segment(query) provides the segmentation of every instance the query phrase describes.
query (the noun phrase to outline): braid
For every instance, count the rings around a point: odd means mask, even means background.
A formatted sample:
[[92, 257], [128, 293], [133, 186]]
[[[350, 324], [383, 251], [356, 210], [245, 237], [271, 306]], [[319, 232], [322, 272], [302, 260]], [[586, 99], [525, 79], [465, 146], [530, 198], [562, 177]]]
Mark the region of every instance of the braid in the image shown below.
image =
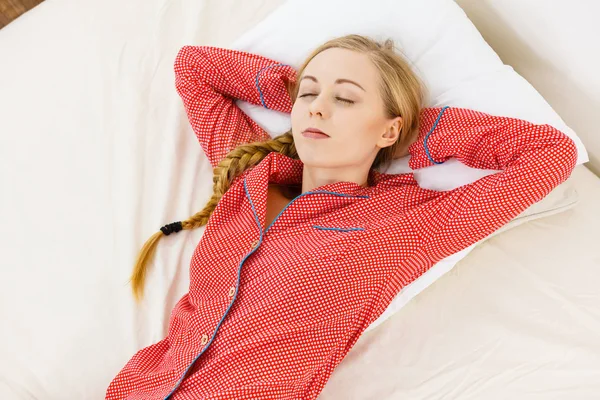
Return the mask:
[[147, 264], [152, 257], [159, 239], [163, 236], [183, 230], [190, 230], [201, 227], [207, 224], [209, 219], [223, 195], [229, 188], [234, 180], [248, 170], [261, 162], [270, 152], [277, 152], [298, 160], [298, 155], [296, 151], [291, 130], [275, 138], [262, 142], [255, 142], [238, 146], [227, 155], [213, 170], [213, 193], [210, 199], [203, 209], [185, 220], [166, 225], [148, 239], [140, 251], [130, 278], [133, 294], [138, 303], [142, 298], [145, 280], [147, 272]]

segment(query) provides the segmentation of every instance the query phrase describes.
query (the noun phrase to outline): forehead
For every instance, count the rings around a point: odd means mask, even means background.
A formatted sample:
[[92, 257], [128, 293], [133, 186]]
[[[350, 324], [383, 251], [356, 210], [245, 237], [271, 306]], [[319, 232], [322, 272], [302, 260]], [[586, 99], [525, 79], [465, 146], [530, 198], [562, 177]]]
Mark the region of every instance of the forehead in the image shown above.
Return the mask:
[[[368, 92], [373, 92], [379, 79], [377, 70], [367, 55], [349, 50], [337, 48], [330, 48], [316, 55], [308, 64], [303, 72], [302, 76], [311, 75], [316, 77], [321, 85], [332, 85], [337, 78], [349, 79], [358, 83]], [[360, 91], [356, 86], [348, 84], [343, 85], [355, 88]], [[304, 78], [303, 82], [307, 83], [312, 81]]]

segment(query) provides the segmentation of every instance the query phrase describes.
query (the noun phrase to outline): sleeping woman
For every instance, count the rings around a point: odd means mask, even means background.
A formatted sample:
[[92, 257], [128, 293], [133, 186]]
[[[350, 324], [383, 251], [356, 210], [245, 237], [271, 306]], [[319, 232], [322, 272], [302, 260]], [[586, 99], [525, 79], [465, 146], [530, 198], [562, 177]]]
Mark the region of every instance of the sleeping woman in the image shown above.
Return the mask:
[[[131, 279], [135, 297], [142, 298], [146, 265], [160, 237], [207, 225], [190, 261], [190, 289], [173, 308], [166, 338], [135, 353], [108, 386], [105, 399], [316, 399], [332, 373], [366, 329], [384, 312], [399, 291], [442, 259], [476, 243], [497, 230], [568, 178], [576, 164], [577, 150], [571, 138], [550, 126], [453, 107], [423, 108], [425, 87], [389, 40], [381, 43], [361, 35], [348, 35], [327, 41], [309, 55], [298, 70], [257, 54], [206, 46], [183, 46], [174, 63], [176, 86], [193, 129], [214, 170], [214, 193], [205, 208], [188, 219], [163, 226], [142, 248]], [[394, 159], [408, 155], [412, 170], [442, 163], [453, 157], [469, 167], [502, 171], [444, 193], [420, 188], [412, 174], [387, 174], [379, 172]], [[260, 126], [236, 106], [236, 98], [291, 115], [291, 130], [272, 139]]]

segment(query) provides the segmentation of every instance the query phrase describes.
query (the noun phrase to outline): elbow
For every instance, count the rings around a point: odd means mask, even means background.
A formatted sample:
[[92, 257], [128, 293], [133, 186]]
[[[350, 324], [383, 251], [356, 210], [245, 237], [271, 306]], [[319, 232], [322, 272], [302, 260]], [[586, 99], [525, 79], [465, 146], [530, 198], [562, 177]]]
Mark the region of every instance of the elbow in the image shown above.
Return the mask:
[[183, 45], [185, 46], [181, 47], [176, 56], [173, 66], [176, 76], [180, 76], [189, 75], [193, 70], [194, 65], [198, 63], [199, 58], [202, 54], [199, 52], [202, 48], [202, 46]]
[[563, 152], [564, 156], [565, 167], [568, 171], [569, 176], [577, 164], [578, 154], [578, 150], [576, 145], [574, 141], [569, 137], [565, 135], [563, 147], [564, 148]]
[[189, 61], [188, 62], [190, 51], [191, 46], [188, 45], [181, 47], [177, 54], [173, 65], [175, 76], [178, 77], [182, 76], [186, 69], [186, 65], [188, 65]]
[[185, 92], [190, 90], [189, 87], [195, 85], [200, 78], [200, 72], [197, 65], [201, 62], [202, 52], [201, 54], [202, 46], [185, 45], [178, 51], [173, 65], [175, 80], [175, 87], [180, 95]]
[[552, 136], [554, 145], [550, 147], [553, 161], [564, 181], [568, 178], [577, 164], [578, 152], [576, 144], [568, 135], [549, 125], [545, 125], [553, 135]]

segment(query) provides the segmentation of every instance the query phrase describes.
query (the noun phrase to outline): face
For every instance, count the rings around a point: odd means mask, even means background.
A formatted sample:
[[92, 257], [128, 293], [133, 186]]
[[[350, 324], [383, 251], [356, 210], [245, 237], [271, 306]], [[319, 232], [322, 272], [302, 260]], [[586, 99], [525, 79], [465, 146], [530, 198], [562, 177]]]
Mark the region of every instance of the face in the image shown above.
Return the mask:
[[[384, 106], [378, 87], [380, 83], [377, 69], [366, 55], [340, 48], [330, 48], [316, 55], [307, 66], [300, 77], [298, 94], [291, 113], [292, 131], [296, 149], [300, 158], [305, 165], [327, 168], [342, 167], [362, 167], [362, 170], [368, 170], [380, 149], [394, 144], [398, 138], [401, 122], [401, 117], [389, 118], [384, 114]], [[317, 139], [304, 136], [302, 132], [308, 128], [317, 128], [330, 136], [325, 139]]]

